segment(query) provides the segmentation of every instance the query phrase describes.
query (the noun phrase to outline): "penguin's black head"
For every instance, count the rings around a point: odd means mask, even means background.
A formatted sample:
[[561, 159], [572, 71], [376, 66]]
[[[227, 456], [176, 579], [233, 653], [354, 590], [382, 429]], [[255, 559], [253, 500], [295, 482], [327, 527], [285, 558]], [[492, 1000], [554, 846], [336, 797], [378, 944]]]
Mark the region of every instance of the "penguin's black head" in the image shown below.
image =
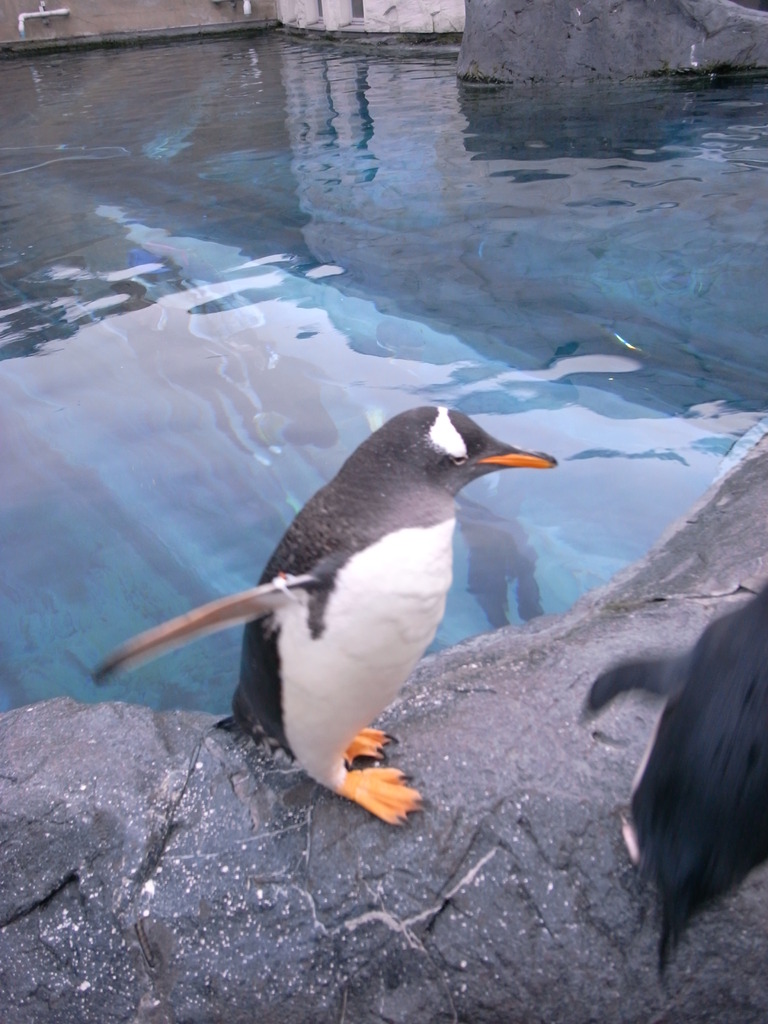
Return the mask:
[[406, 411], [390, 419], [358, 449], [354, 456], [368, 460], [369, 466], [374, 463], [381, 472], [438, 486], [455, 495], [472, 480], [498, 469], [514, 467], [551, 468], [557, 465], [556, 459], [546, 454], [523, 451], [495, 439], [465, 414], [442, 407], [425, 406]]

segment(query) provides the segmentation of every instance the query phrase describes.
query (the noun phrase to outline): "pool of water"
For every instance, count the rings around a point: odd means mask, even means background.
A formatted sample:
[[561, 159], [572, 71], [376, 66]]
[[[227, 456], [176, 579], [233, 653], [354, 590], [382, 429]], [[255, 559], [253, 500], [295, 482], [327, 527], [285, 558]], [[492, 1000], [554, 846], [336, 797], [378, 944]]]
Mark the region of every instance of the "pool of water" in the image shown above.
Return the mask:
[[531, 92], [459, 84], [452, 55], [395, 56], [265, 37], [17, 59], [2, 64], [3, 112], [0, 129], [0, 710], [61, 693], [89, 701], [109, 697], [227, 712], [239, 656], [239, 631], [213, 636], [95, 690], [88, 672], [111, 647], [134, 633], [204, 601], [253, 584], [290, 518], [372, 428], [409, 405], [441, 402], [465, 410], [502, 438], [558, 456], [554, 473], [510, 472], [479, 480], [462, 496], [452, 592], [436, 646], [543, 612], [558, 612], [642, 553], [712, 482], [737, 439], [758, 428], [768, 405], [764, 252], [768, 206], [768, 82], [758, 79], [675, 81]]

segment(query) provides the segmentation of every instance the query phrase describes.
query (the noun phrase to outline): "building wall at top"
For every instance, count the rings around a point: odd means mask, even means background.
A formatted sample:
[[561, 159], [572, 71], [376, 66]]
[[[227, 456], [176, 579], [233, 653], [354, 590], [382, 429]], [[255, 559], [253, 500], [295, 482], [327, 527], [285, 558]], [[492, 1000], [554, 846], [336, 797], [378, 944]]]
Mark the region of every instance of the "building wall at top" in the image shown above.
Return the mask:
[[[374, 0], [276, 0], [279, 20], [284, 24], [304, 29], [315, 28], [330, 31], [346, 30], [373, 33], [459, 33], [463, 30], [465, 18], [464, 0]], [[361, 8], [363, 13], [363, 18], [355, 17]]]
[[[244, 5], [248, 0], [98, 0], [45, 0], [50, 17], [30, 17], [23, 19], [23, 36], [19, 24], [20, 14], [39, 14], [39, 0], [0, 0], [0, 45], [20, 49], [57, 40], [107, 40], [156, 35], [191, 34], [235, 29], [242, 27], [281, 23], [296, 28], [330, 32], [416, 34], [462, 33], [465, 20], [464, 0], [250, 0], [250, 13], [245, 12]], [[68, 15], [57, 15], [52, 12], [66, 8]]]
[[39, 0], [0, 0], [0, 44], [18, 43], [22, 40], [31, 43], [62, 39], [108, 39], [149, 34], [219, 31], [246, 25], [277, 21], [276, 0], [250, 0], [251, 14], [244, 14], [244, 0], [140, 0], [44, 0], [48, 12], [67, 8], [69, 15], [23, 19], [23, 37], [19, 30], [19, 15], [39, 12]]

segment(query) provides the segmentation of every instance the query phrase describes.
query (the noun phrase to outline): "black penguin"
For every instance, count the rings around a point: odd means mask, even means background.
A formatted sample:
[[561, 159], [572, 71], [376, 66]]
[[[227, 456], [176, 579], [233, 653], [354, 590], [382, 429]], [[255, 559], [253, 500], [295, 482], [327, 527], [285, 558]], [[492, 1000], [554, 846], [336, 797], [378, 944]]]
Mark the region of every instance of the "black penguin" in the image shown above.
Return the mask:
[[663, 912], [658, 965], [664, 967], [670, 946], [674, 947], [693, 913], [703, 904], [738, 884], [750, 870], [768, 857], [768, 586], [743, 606], [708, 625], [691, 651], [678, 657], [625, 663], [599, 676], [587, 696], [587, 711], [596, 712], [620, 692], [638, 688], [668, 697], [653, 738], [634, 782], [631, 803], [632, 823], [625, 822], [624, 835], [632, 859], [658, 887]]
[[264, 570], [259, 588], [212, 603], [127, 642], [97, 669], [96, 678], [212, 631], [246, 620], [239, 683], [233, 699], [234, 722], [250, 735], [268, 738], [291, 754], [314, 779], [393, 824], [420, 807], [420, 794], [405, 785], [405, 776], [395, 769], [375, 767], [349, 770], [356, 757], [380, 757], [387, 735], [367, 726], [390, 703], [433, 638], [443, 613], [452, 575], [452, 539], [455, 523], [454, 497], [468, 482], [502, 467], [550, 468], [557, 464], [549, 455], [524, 452], [494, 439], [466, 415], [440, 407], [421, 407], [396, 415], [357, 448], [330, 482], [313, 496], [290, 525]]

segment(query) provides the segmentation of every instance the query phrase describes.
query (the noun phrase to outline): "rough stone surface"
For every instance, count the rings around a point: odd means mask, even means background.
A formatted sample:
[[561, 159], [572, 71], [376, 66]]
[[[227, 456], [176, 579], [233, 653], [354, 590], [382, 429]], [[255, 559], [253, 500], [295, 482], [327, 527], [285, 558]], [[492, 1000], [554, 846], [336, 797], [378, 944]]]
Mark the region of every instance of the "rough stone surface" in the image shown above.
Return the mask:
[[694, 921], [661, 983], [656, 974], [657, 920], [654, 895], [631, 868], [620, 838], [620, 816], [658, 708], [631, 697], [591, 723], [580, 720], [582, 700], [593, 677], [617, 657], [687, 646], [715, 613], [745, 598], [743, 589], [768, 576], [768, 440], [762, 441], [642, 562], [565, 614], [473, 640], [424, 662], [383, 724], [400, 738], [389, 759], [409, 772], [426, 797], [426, 809], [396, 830], [313, 785], [302, 772], [213, 727], [211, 716], [150, 711], [137, 706], [49, 701], [0, 716], [0, 1019], [6, 1024], [281, 1022], [502, 1022], [767, 1021], [768, 989], [764, 980], [768, 900], [764, 871]]
[[517, 83], [589, 81], [602, 78], [627, 79], [668, 72], [708, 72], [723, 69], [765, 68], [768, 64], [768, 14], [725, 0], [548, 0], [467, 0], [465, 28], [458, 65], [459, 78]]

